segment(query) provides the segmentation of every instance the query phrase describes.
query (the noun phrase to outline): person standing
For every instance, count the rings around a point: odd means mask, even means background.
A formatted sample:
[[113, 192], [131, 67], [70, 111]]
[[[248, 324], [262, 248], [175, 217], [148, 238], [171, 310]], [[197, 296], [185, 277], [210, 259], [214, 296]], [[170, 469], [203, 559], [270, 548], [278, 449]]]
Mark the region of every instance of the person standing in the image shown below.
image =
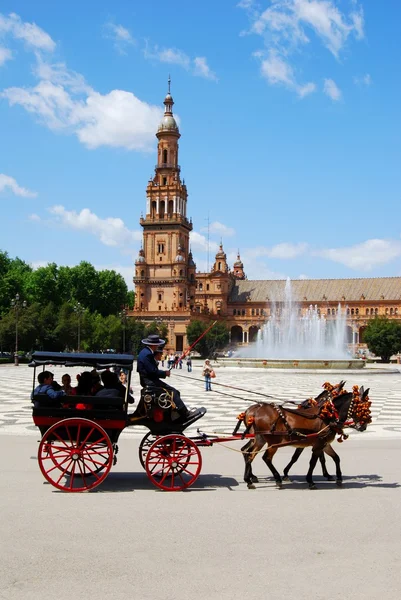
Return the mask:
[[214, 375], [214, 372], [210, 363], [210, 359], [206, 359], [204, 364], [203, 373], [204, 378], [205, 382], [205, 391], [212, 391], [211, 386], [211, 379]]
[[186, 360], [187, 370], [188, 372], [192, 372], [192, 360], [190, 355], [188, 355]]

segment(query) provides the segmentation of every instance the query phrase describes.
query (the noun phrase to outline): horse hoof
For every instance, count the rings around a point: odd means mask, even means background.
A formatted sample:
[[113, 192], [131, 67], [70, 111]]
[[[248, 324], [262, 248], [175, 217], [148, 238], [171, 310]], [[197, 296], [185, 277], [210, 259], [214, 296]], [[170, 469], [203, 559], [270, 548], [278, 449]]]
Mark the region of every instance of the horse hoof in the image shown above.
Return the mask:
[[334, 481], [334, 477], [330, 475], [326, 476], [327, 481]]
[[284, 475], [283, 480], [285, 482], [289, 482], [290, 480], [289, 476], [288, 475]]
[[251, 482], [252, 483], [248, 483], [247, 486], [248, 489], [256, 489], [256, 486]]
[[258, 477], [254, 475], [252, 475], [251, 479], [252, 483], [259, 483]]
[[282, 482], [283, 481], [276, 481], [276, 486], [279, 490], [280, 489], [283, 487]]
[[309, 489], [312, 490], [316, 490], [317, 488], [317, 487], [315, 483], [309, 483]]
[[336, 483], [337, 487], [342, 487], [343, 483], [342, 480], [336, 480]]

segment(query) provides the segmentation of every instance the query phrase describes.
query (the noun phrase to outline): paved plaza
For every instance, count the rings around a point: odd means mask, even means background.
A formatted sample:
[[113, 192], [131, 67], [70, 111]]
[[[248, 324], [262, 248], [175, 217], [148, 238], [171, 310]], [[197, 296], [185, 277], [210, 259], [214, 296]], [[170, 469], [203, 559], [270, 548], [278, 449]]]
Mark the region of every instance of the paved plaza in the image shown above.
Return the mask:
[[[278, 491], [260, 457], [256, 458], [254, 471], [261, 478], [256, 490], [248, 490], [243, 480], [243, 459], [238, 452], [241, 442], [202, 449], [203, 467], [200, 477], [190, 489], [176, 493], [162, 492], [149, 482], [137, 459], [140, 428], [126, 429], [120, 438], [118, 460], [105, 481], [90, 493], [64, 494], [45, 482], [36, 462], [38, 431], [32, 427], [30, 397], [33, 371], [27, 367], [0, 367], [0, 517], [0, 600], [39, 600], [43, 598], [99, 600], [226, 600], [294, 597], [298, 600], [378, 600], [399, 600], [401, 589], [401, 521], [398, 514], [401, 503], [401, 472], [399, 461], [401, 446], [401, 372], [316, 373], [255, 370], [233, 370], [216, 367], [217, 376], [212, 393], [204, 393], [199, 366], [189, 375], [184, 370], [172, 373], [171, 383], [179, 386], [188, 405], [205, 405], [209, 412], [199, 423], [205, 431], [231, 431], [237, 414], [251, 401], [249, 393], [216, 386], [217, 382], [276, 396], [281, 399], [303, 399], [318, 393], [323, 382], [347, 379], [349, 389], [354, 383], [370, 386], [374, 421], [365, 433], [354, 433], [346, 443], [334, 445], [341, 457], [344, 482], [342, 489], [322, 478], [316, 467], [317, 491], [309, 491], [304, 479], [310, 454], [307, 450], [293, 468], [291, 481]], [[275, 463], [281, 471], [293, 451], [284, 447], [275, 457]], [[52, 368], [59, 381], [65, 369]], [[134, 375], [134, 394], [140, 391]], [[329, 471], [333, 472], [333, 462], [328, 462]]]
[[[322, 384], [327, 380], [333, 384], [345, 378], [347, 390], [355, 384], [370, 388], [371, 406], [373, 421], [364, 435], [371, 437], [401, 437], [401, 374], [399, 367], [338, 372], [330, 371], [311, 371], [297, 372], [290, 370], [275, 370], [220, 367], [218, 362], [215, 368], [217, 376], [212, 385], [213, 391], [205, 393], [201, 373], [201, 366], [195, 362], [195, 366], [191, 374], [184, 369], [174, 369], [168, 382], [179, 389], [186, 404], [190, 406], [206, 406], [207, 414], [197, 425], [207, 432], [231, 432], [236, 422], [236, 416], [257, 400], [276, 401], [295, 400], [300, 401], [319, 394]], [[0, 434], [30, 434], [37, 435], [37, 428], [32, 424], [30, 397], [32, 386], [33, 369], [25, 365], [16, 366], [0, 366]], [[145, 430], [139, 426], [125, 430], [124, 435], [142, 436]], [[132, 382], [135, 398], [139, 398], [139, 385], [138, 376], [134, 371]], [[64, 367], [52, 367], [55, 379], [59, 381], [66, 370]], [[83, 368], [68, 368], [73, 380]]]

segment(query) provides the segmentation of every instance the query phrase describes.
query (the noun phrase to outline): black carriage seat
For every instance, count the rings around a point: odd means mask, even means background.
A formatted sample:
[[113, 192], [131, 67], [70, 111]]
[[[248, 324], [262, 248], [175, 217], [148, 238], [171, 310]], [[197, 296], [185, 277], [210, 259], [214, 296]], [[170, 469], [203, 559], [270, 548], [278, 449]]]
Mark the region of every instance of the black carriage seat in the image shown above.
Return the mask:
[[[33, 416], [49, 416], [63, 418], [73, 417], [115, 419], [126, 419], [126, 409], [124, 403], [124, 399], [120, 397], [73, 396], [63, 396], [54, 400], [45, 394], [40, 394], [32, 397], [33, 409]], [[85, 404], [89, 408], [77, 408], [76, 404]]]

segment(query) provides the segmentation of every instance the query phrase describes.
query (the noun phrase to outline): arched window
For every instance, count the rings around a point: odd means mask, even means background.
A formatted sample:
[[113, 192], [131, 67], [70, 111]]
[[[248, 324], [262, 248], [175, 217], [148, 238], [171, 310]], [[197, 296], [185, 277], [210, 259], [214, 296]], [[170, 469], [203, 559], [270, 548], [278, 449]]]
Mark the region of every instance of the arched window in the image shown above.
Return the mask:
[[163, 201], [161, 201], [159, 205], [159, 215], [162, 219], [164, 217], [165, 209], [165, 202]]
[[143, 270], [141, 270], [141, 277], [144, 277], [145, 275], [145, 271]]
[[179, 272], [180, 277], [184, 276], [183, 275], [183, 271], [182, 268]]
[[221, 262], [218, 262], [218, 271], [221, 271]]
[[389, 314], [389, 310], [388, 307], [386, 307], [385, 312], [386, 316], [387, 315]]
[[235, 310], [237, 309], [233, 309], [233, 315], [235, 316], [237, 311]]
[[351, 315], [354, 315], [354, 308], [352, 308], [351, 311]]
[[245, 316], [245, 311], [246, 310], [242, 309], [242, 316]]
[[165, 165], [168, 161], [168, 153], [167, 149], [164, 149], [163, 152], [163, 162]]
[[173, 213], [173, 207], [174, 205], [173, 200], [169, 200], [168, 203], [168, 214], [171, 216]]
[[351, 309], [347, 308], [347, 315], [350, 315], [350, 310]]
[[378, 308], [375, 308], [375, 309], [376, 310], [374, 311], [376, 316], [378, 313]]
[[201, 283], [199, 283], [199, 290], [202, 291], [203, 289], [203, 284]]
[[254, 316], [255, 315], [255, 311], [252, 307], [251, 311], [251, 315]]
[[358, 315], [359, 315], [359, 308], [356, 308], [355, 310], [355, 314]]
[[390, 308], [390, 315], [393, 315], [394, 311], [393, 312], [393, 308]]
[[397, 315], [398, 313], [398, 308], [395, 308], [394, 310], [394, 314]]
[[154, 217], [155, 217], [157, 208], [157, 204], [156, 201], [152, 201], [151, 210], [151, 216]]
[[327, 310], [327, 315], [331, 316], [330, 315], [331, 313], [331, 309], [329, 307]]
[[370, 310], [370, 314], [373, 315], [374, 314], [374, 310], [372, 307]]

